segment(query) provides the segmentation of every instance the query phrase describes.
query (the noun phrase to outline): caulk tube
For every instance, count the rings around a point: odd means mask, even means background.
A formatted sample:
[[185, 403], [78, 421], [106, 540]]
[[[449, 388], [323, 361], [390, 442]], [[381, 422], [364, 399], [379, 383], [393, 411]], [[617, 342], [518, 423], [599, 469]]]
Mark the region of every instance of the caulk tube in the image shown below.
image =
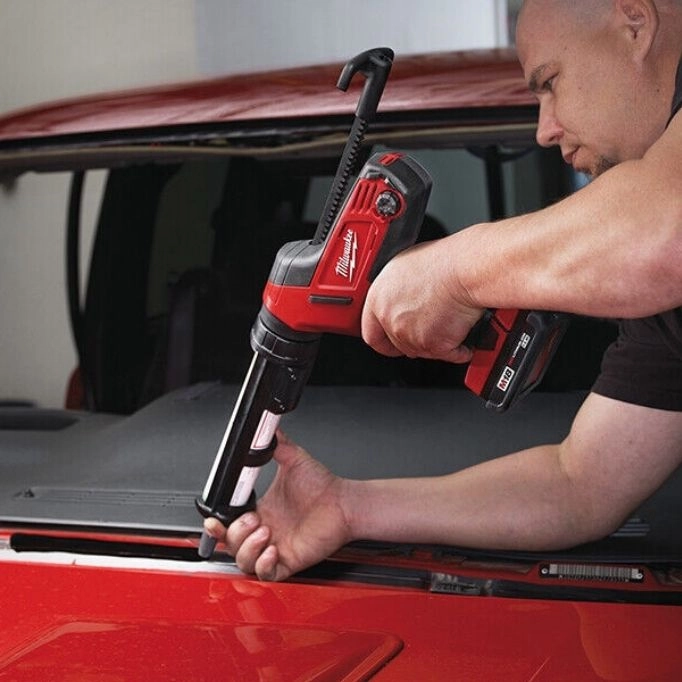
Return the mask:
[[[238, 479], [229, 506], [236, 508], [244, 507], [249, 503], [259, 473], [262, 467], [270, 461], [277, 443], [275, 434], [281, 415], [276, 415], [266, 410], [262, 414], [260, 423], [250, 449], [246, 457], [244, 466]], [[206, 488], [203, 493], [207, 494]]]
[[[254, 486], [261, 468], [271, 460], [276, 444], [275, 434], [281, 415], [295, 408], [313, 366], [319, 344], [319, 334], [293, 332], [263, 308], [252, 330], [251, 341], [255, 353], [202, 494], [196, 501], [197, 510], [205, 517], [216, 517], [226, 526], [247, 511], [255, 507]], [[217, 541], [203, 531], [198, 554], [203, 558], [210, 558]]]

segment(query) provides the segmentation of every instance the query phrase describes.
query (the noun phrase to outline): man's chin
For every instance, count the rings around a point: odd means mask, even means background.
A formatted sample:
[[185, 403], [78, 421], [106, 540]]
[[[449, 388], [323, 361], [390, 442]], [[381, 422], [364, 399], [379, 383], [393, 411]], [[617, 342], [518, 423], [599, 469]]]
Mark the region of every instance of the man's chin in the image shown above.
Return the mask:
[[618, 162], [612, 159], [605, 157], [599, 157], [595, 164], [590, 169], [580, 169], [579, 172], [583, 172], [592, 179], [602, 174], [617, 165]]
[[[570, 161], [575, 171], [584, 175], [591, 179], [595, 178], [617, 165], [618, 161], [614, 159], [604, 156], [597, 156], [593, 158], [583, 152], [582, 149], [578, 149], [572, 156]], [[578, 158], [579, 154], [581, 158]]]

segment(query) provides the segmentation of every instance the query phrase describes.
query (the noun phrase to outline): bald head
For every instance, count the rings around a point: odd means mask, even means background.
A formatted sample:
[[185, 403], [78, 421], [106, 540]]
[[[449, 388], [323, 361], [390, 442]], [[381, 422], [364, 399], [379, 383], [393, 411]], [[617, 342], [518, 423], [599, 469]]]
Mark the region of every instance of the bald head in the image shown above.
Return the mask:
[[[614, 6], [614, 0], [524, 0], [519, 16], [520, 22], [526, 13], [562, 13], [568, 18], [587, 23], [606, 17], [609, 11]], [[682, 10], [682, 0], [652, 0], [652, 4], [660, 11], [669, 11]]]
[[524, 0], [519, 15], [517, 26], [517, 44], [522, 34], [531, 34], [544, 33], [551, 24], [555, 30], [568, 31], [578, 31], [584, 36], [592, 39], [609, 24], [622, 18], [638, 31], [644, 20], [654, 28], [664, 49], [679, 53], [682, 43], [680, 36], [682, 32], [682, 0]]
[[605, 18], [613, 0], [524, 0], [519, 16], [519, 25], [527, 18], [553, 16], [561, 16], [566, 19], [575, 21], [586, 25]]

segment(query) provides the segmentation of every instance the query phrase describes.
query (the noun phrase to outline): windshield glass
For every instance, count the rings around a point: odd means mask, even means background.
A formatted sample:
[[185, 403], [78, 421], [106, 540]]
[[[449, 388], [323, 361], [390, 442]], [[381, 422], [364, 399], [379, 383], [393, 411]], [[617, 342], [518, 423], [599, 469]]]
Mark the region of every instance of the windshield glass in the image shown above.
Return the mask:
[[[7, 393], [0, 414], [0, 517], [6, 522], [150, 529], [198, 533], [201, 521], [193, 502], [202, 489], [251, 358], [249, 335], [276, 252], [286, 242], [312, 238], [338, 160], [331, 156], [261, 158], [241, 155], [158, 163], [119, 163], [114, 168], [86, 172], [78, 219], [68, 229], [78, 229], [78, 310], [71, 323], [76, 327], [48, 340], [62, 385], [51, 393]], [[601, 353], [616, 333], [613, 323], [575, 318], [540, 388], [504, 416], [489, 412], [462, 385], [464, 368], [431, 361], [383, 358], [367, 348], [359, 338], [325, 335], [318, 358], [299, 407], [283, 420], [283, 428], [339, 474], [354, 477], [441, 475], [523, 447], [564, 438], [579, 404], [598, 372]], [[540, 208], [573, 190], [577, 178], [563, 169], [558, 154], [534, 148], [419, 146], [410, 143], [404, 150], [426, 168], [435, 181], [419, 240], [438, 239], [473, 223]], [[674, 477], [619, 534], [588, 549], [604, 556], [664, 553], [681, 558], [679, 542], [671, 531], [678, 483]], [[43, 183], [49, 184], [57, 218], [68, 215], [70, 176], [59, 173], [26, 178], [39, 194]], [[6, 348], [37, 346], [36, 356], [45, 355], [38, 340], [28, 341], [20, 335], [33, 333], [30, 326], [17, 326]], [[69, 395], [69, 411], [59, 409], [70, 378], [77, 367]], [[273, 476], [270, 466], [257, 482], [260, 495]], [[58, 300], [52, 304], [66, 320], [66, 305]], [[16, 319], [29, 318], [35, 311], [19, 310]]]

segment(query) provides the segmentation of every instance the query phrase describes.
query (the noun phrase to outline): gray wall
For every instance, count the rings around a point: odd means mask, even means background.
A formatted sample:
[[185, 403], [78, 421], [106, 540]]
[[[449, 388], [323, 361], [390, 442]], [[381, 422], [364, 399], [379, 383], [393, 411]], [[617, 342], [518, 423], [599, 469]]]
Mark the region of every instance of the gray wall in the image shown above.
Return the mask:
[[[505, 0], [339, 0], [0, 0], [0, 110], [5, 111], [52, 99], [93, 92], [219, 74], [342, 59], [369, 47], [385, 43], [400, 53], [497, 46], [507, 43]], [[28, 174], [11, 185], [0, 185], [0, 398], [30, 398], [45, 406], [62, 405], [67, 378], [76, 361], [67, 321], [63, 251], [68, 176]], [[83, 262], [87, 262], [91, 230], [97, 212], [103, 174], [90, 174], [85, 195]]]

